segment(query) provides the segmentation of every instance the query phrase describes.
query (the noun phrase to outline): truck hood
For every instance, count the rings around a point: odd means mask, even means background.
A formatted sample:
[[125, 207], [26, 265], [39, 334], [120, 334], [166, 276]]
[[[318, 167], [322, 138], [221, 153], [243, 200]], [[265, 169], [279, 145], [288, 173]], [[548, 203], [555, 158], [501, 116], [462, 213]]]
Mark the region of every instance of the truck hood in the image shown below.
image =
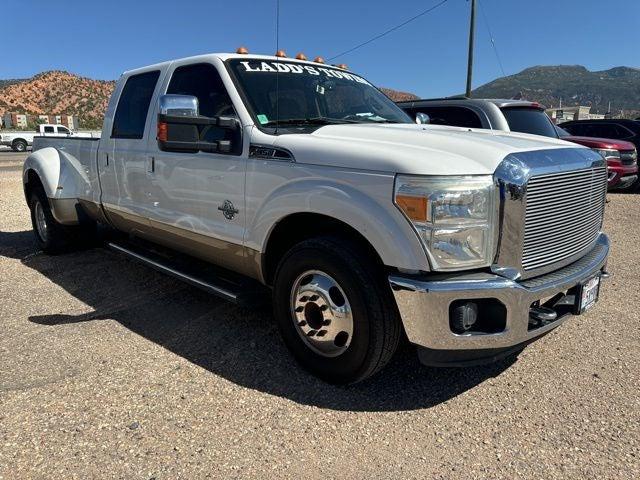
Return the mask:
[[500, 131], [430, 125], [396, 124], [347, 124], [323, 126], [310, 134], [288, 134], [277, 136], [273, 146], [287, 148], [294, 156], [297, 163], [314, 164], [345, 168], [397, 173], [440, 175], [492, 174], [500, 162], [509, 154], [526, 151], [568, 148], [584, 148], [568, 142], [540, 136]]

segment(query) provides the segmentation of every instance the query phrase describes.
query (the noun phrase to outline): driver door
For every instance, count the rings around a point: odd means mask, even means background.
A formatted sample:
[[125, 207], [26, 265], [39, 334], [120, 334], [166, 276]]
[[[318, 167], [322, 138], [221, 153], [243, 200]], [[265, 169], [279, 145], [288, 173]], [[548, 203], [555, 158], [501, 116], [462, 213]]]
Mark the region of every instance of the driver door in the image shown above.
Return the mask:
[[[186, 253], [203, 258], [228, 268], [237, 269], [244, 260], [243, 240], [245, 227], [245, 206], [244, 191], [246, 159], [243, 153], [241, 131], [233, 132], [213, 126], [204, 140], [211, 141], [227, 139], [232, 141], [232, 150], [228, 153], [214, 153], [204, 152], [190, 153], [161, 151], [154, 136], [149, 136], [147, 167], [149, 192], [148, 205], [149, 219], [155, 240]], [[211, 117], [236, 115], [236, 111], [216, 67], [210, 63], [183, 64], [179, 62], [171, 66], [166, 82], [166, 94], [192, 95], [198, 98], [200, 115]], [[157, 123], [158, 106], [154, 105], [151, 129], [155, 131]]]

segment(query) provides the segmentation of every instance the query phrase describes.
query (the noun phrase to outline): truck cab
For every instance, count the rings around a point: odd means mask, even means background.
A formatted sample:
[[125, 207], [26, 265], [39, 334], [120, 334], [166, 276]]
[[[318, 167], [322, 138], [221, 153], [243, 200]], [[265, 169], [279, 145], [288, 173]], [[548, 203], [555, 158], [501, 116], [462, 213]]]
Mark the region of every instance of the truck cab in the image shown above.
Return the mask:
[[[250, 55], [243, 53], [201, 55], [127, 71], [119, 80], [109, 103], [100, 139], [38, 137], [24, 167], [25, 197], [30, 206], [36, 242], [45, 252], [58, 253], [89, 237], [97, 222], [119, 234], [110, 247], [224, 298], [237, 302], [257, 285], [271, 296], [275, 320], [287, 347], [304, 368], [332, 383], [351, 383], [371, 376], [388, 362], [403, 337], [415, 345], [423, 364], [461, 366], [491, 361], [514, 353], [571, 317], [590, 309], [597, 300], [609, 250], [608, 236], [601, 232], [606, 188], [606, 166], [603, 158], [592, 150], [555, 139], [527, 135], [418, 124], [364, 78], [342, 67], [279, 56]], [[194, 262], [172, 263], [175, 255]]]
[[40, 135], [46, 136], [54, 135], [58, 136], [71, 135], [74, 133], [67, 127], [62, 125], [54, 124], [39, 124], [37, 130]]

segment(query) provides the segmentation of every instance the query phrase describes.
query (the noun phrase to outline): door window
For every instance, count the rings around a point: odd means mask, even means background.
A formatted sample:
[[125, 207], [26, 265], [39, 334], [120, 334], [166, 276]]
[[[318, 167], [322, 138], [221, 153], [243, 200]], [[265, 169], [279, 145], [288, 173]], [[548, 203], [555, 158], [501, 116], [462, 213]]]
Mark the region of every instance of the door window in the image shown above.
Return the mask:
[[574, 136], [587, 136], [585, 130], [586, 125], [582, 124], [574, 124], [566, 125], [562, 124], [562, 128]]
[[456, 126], [470, 128], [483, 128], [481, 120], [477, 114], [471, 110], [465, 107], [454, 106], [446, 107], [414, 107], [408, 110], [413, 117], [418, 113], [424, 113], [430, 116], [430, 124]]
[[503, 108], [502, 111], [509, 125], [511, 131], [531, 134], [554, 138], [558, 138], [558, 135], [553, 124], [544, 111], [535, 108], [521, 107], [510, 107], [508, 108]]
[[[236, 117], [237, 115], [229, 95], [215, 66], [208, 63], [199, 63], [176, 68], [167, 89], [167, 94], [191, 95], [198, 99], [200, 115], [208, 117]], [[230, 140], [233, 147], [232, 155], [241, 153], [240, 130], [232, 131], [224, 128], [212, 127], [203, 132], [203, 141], [212, 142], [223, 140]]]
[[149, 107], [157, 81], [161, 71], [151, 71], [129, 77], [126, 82], [119, 100], [115, 115], [111, 138], [142, 139]]
[[45, 126], [43, 131], [45, 132], [43, 133], [54, 133], [54, 127], [52, 126]]

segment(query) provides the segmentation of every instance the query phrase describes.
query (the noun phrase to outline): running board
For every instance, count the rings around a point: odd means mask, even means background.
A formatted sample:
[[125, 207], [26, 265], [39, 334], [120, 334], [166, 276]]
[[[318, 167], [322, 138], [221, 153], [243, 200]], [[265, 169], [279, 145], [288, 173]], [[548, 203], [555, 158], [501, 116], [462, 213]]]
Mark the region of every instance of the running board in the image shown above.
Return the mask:
[[[172, 264], [170, 260], [151, 251], [144, 251], [134, 245], [124, 245], [108, 241], [107, 245], [110, 249], [124, 254], [160, 272], [174, 277], [200, 289], [234, 303], [247, 306], [262, 302], [260, 293], [256, 287], [255, 282], [239, 282], [218, 277], [214, 274], [204, 275], [191, 272], [183, 265], [179, 267]], [[215, 267], [211, 266], [210, 270], [215, 272]]]

